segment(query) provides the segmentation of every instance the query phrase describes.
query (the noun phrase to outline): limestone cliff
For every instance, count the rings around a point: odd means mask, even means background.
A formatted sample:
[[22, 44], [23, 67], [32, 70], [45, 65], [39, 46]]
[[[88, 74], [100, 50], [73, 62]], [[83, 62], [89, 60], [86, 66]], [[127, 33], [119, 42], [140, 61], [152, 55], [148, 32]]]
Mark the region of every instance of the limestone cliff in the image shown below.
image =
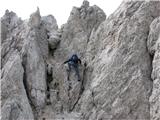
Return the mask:
[[[45, 120], [53, 119], [54, 120], [111, 120], [156, 120], [160, 119], [160, 32], [160, 1], [123, 1], [116, 11], [107, 18], [102, 9], [95, 5], [90, 6], [88, 1], [85, 0], [80, 7], [73, 7], [68, 20], [66, 24], [58, 28], [55, 18], [51, 15], [41, 17], [39, 8], [32, 14], [28, 20], [22, 20], [13, 12], [6, 11], [5, 15], [1, 19], [1, 102], [2, 120], [20, 120], [24, 119]], [[77, 77], [73, 70], [68, 79], [67, 74], [68, 66], [62, 63], [69, 58], [73, 53], [77, 53], [83, 63], [79, 66], [81, 81], [77, 81]]]

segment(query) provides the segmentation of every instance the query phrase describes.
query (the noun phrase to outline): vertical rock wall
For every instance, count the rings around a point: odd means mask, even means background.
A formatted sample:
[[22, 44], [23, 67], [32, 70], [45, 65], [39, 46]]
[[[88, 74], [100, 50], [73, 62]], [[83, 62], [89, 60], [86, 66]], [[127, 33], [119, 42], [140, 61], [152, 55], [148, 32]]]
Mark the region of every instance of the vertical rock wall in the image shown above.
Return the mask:
[[157, 17], [152, 23], [150, 26], [150, 30], [147, 43], [150, 54], [153, 56], [152, 66], [152, 70], [151, 77], [153, 81], [153, 84], [152, 93], [150, 97], [150, 110], [151, 120], [156, 120], [160, 119], [160, 89], [159, 90], [160, 86], [160, 17]]
[[[55, 18], [51, 15], [41, 17], [39, 9], [30, 16], [30, 19], [24, 21], [17, 17], [15, 13], [7, 11], [1, 19], [1, 68], [2, 106], [2, 119], [7, 120], [13, 119], [17, 120], [26, 119], [71, 119], [94, 120], [119, 120], [130, 119], [157, 120], [160, 118], [159, 114], [160, 110], [159, 78], [159, 57], [160, 31], [159, 27], [160, 5], [160, 1], [124, 1], [113, 14], [106, 19], [105, 13], [97, 5], [90, 6], [88, 1], [85, 0], [80, 7], [73, 7], [67, 22], [59, 30]], [[77, 53], [83, 63], [79, 67], [81, 81], [78, 81], [74, 69], [68, 78], [68, 66], [63, 64], [73, 53]]]

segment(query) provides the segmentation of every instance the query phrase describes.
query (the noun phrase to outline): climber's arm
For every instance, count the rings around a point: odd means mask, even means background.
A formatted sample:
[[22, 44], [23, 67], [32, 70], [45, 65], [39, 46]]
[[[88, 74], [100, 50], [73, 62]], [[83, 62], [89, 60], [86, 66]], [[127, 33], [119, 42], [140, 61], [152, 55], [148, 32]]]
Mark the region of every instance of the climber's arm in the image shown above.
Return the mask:
[[69, 60], [68, 60], [63, 63], [64, 64], [65, 64], [69, 62]]
[[62, 64], [65, 64], [71, 61], [70, 59], [66, 61]]

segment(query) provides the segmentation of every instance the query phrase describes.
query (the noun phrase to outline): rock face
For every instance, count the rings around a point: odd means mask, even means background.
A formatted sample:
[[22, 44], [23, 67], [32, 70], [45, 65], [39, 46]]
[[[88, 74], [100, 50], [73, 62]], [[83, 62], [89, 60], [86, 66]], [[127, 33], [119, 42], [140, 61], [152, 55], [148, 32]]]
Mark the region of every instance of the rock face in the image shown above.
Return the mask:
[[[55, 107], [57, 103], [60, 103], [61, 105], [57, 107], [61, 107], [62, 108], [55, 108], [62, 111], [71, 111], [73, 110], [81, 95], [83, 90], [83, 85], [85, 66], [83, 65], [79, 66], [81, 79], [81, 82], [77, 82], [77, 78], [74, 74], [74, 70], [72, 75], [72, 73], [71, 72], [70, 79], [67, 79], [67, 74], [65, 66], [61, 66], [61, 64], [66, 60], [70, 58], [73, 53], [77, 53], [80, 58], [82, 59], [86, 58], [84, 56], [86, 52], [87, 43], [89, 39], [91, 31], [97, 29], [97, 27], [101, 22], [105, 20], [105, 15], [104, 13], [99, 7], [95, 6], [89, 6], [89, 2], [88, 1], [84, 1], [82, 6], [80, 8], [74, 7], [73, 8], [71, 12], [71, 14], [68, 20], [67, 24], [63, 25], [62, 29], [61, 30], [62, 34], [61, 35], [61, 42], [59, 46], [54, 53], [52, 63], [53, 67], [52, 71], [53, 79], [50, 86], [51, 88], [51, 95], [52, 99], [51, 104]], [[57, 92], [55, 94], [54, 88]], [[55, 84], [59, 84], [55, 87]], [[54, 103], [53, 101], [54, 98]]]
[[76, 107], [83, 111], [85, 115], [84, 119], [150, 119], [150, 108], [149, 98], [151, 94], [152, 86], [151, 72], [152, 68], [152, 58], [148, 51], [147, 44], [147, 40], [149, 31], [149, 27], [151, 23], [155, 18], [159, 16], [160, 12], [159, 8], [160, 2], [132, 2], [134, 1], [125, 3], [127, 2], [122, 3], [120, 7], [104, 22], [100, 25], [89, 41], [90, 42], [95, 45], [92, 49], [97, 55], [93, 60], [88, 66], [88, 69], [91, 69], [92, 71], [87, 78], [89, 86], [84, 92], [79, 103], [81, 108]]
[[7, 62], [4, 66], [2, 70], [2, 75], [1, 84], [2, 84], [1, 88], [2, 90], [1, 94], [2, 100], [1, 98], [2, 110], [2, 120], [7, 120], [12, 119], [16, 120], [29, 119], [33, 119], [33, 115], [32, 110], [29, 104], [29, 103], [24, 86], [23, 81], [24, 70], [22, 66], [22, 62], [18, 51], [14, 51], [10, 57]]
[[20, 26], [22, 25], [22, 21], [16, 16], [16, 14], [7, 10], [6, 13], [1, 20], [2, 32], [2, 36], [1, 34], [2, 40], [1, 55], [2, 59], [1, 64], [1, 90], [2, 88], [1, 97], [2, 119], [4, 120], [15, 119], [19, 120], [24, 119], [34, 119], [33, 113], [30, 105], [29, 102], [23, 82], [24, 74], [24, 69], [22, 65], [22, 60], [20, 52], [19, 52], [21, 48], [21, 41], [17, 35], [21, 30]]
[[159, 90], [160, 86], [160, 17], [157, 18], [151, 23], [150, 28], [150, 33], [149, 33], [147, 45], [148, 45], [149, 51], [153, 56], [153, 60], [152, 65], [153, 66], [152, 71], [151, 77], [153, 81], [153, 86], [152, 95], [150, 97], [150, 110], [151, 120], [158, 120], [160, 117], [160, 88]]
[[[33, 111], [34, 113], [35, 119], [39, 113], [40, 113], [41, 109], [45, 107], [46, 103], [46, 93], [47, 89], [46, 80], [47, 63], [46, 61], [49, 55], [48, 40], [50, 31], [54, 30], [55, 31], [58, 27], [53, 27], [48, 30], [48, 22], [42, 21], [39, 10], [32, 14], [29, 21], [23, 21], [18, 18], [15, 13], [7, 11], [5, 15], [1, 18], [1, 26], [6, 28], [6, 30], [2, 31], [3, 35], [2, 36], [2, 46], [1, 50], [2, 62], [2, 71], [7, 71], [3, 73], [1, 77], [3, 81], [2, 84], [2, 91], [7, 92], [2, 97], [2, 99], [8, 97], [5, 105], [5, 101], [1, 104], [5, 111], [8, 110], [8, 112], [4, 112], [4, 115], [1, 117], [5, 119], [10, 119], [9, 116], [11, 117], [13, 116], [11, 111], [12, 109], [12, 105], [16, 107], [17, 115], [15, 119], [33, 119]], [[20, 96], [20, 101], [17, 100], [17, 104], [12, 99], [12, 94], [18, 97], [16, 99]], [[55, 19], [52, 16], [50, 19], [53, 25], [53, 26], [57, 26]], [[5, 87], [11, 86], [15, 81], [15, 88], [8, 89]], [[7, 96], [7, 94], [11, 94], [11, 96]], [[19, 106], [24, 103], [24, 106]], [[8, 82], [12, 80], [14, 82]], [[17, 88], [19, 90], [13, 90]], [[11, 90], [14, 93], [10, 93]], [[17, 68], [17, 64], [19, 65]], [[22, 113], [19, 111], [23, 111]]]
[[[160, 14], [160, 1], [124, 1], [114, 13], [106, 19], [105, 13], [97, 5], [90, 6], [88, 1], [84, 0], [80, 8], [74, 6], [67, 22], [59, 30], [55, 18], [51, 15], [41, 17], [39, 8], [30, 16], [29, 20], [24, 21], [17, 17], [15, 13], [7, 11], [1, 19], [1, 36], [2, 42], [1, 53], [2, 61], [1, 66], [2, 106], [2, 119], [6, 120], [15, 119], [13, 120], [30, 119], [53, 119], [58, 120], [62, 119], [85, 120], [122, 120], [126, 119], [139, 120], [156, 120], [160, 119], [160, 71]], [[78, 80], [73, 69], [68, 77], [68, 66], [63, 64], [74, 53], [78, 54], [83, 63], [79, 67], [81, 81]]]

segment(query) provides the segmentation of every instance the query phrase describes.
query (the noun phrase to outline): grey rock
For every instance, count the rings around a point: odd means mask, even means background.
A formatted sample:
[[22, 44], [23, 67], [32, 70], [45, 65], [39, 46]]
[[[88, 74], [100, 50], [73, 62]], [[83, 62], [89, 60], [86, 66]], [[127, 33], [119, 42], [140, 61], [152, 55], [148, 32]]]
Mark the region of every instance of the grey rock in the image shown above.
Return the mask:
[[41, 18], [39, 8], [37, 6], [37, 11], [31, 14], [30, 17], [29, 21], [29, 25], [34, 28], [35, 27], [39, 27], [41, 23]]
[[42, 22], [42, 23], [46, 29], [47, 31], [51, 32], [55, 31], [53, 32], [57, 31], [58, 27], [56, 19], [55, 20], [54, 16], [50, 15], [46, 16], [44, 16], [41, 18]]
[[159, 91], [160, 83], [160, 17], [159, 17], [155, 19], [150, 26], [150, 32], [148, 38], [148, 48], [151, 55], [152, 53], [153, 58], [152, 65], [153, 66], [152, 71], [151, 77], [153, 81], [153, 84], [152, 93], [150, 97], [150, 115], [151, 120], [158, 120], [160, 117], [160, 99], [159, 101], [160, 95], [160, 89]]
[[55, 32], [50, 34], [50, 36], [48, 40], [49, 48], [53, 50], [55, 50], [59, 44], [61, 40], [61, 35], [62, 33], [57, 31]]
[[[23, 28], [19, 26], [23, 25], [22, 24], [22, 20], [21, 19], [17, 17], [17, 15], [13, 12], [11, 11], [10, 13], [7, 9], [5, 14], [1, 19], [1, 24], [2, 28], [1, 35], [2, 40], [1, 43], [2, 41], [1, 51], [1, 55], [3, 59], [0, 61], [2, 62], [1, 69], [3, 66], [7, 61], [9, 57], [15, 49], [20, 50], [22, 48], [21, 45], [22, 42], [20, 38], [18, 37], [17, 36]], [[4, 28], [6, 29], [3, 29]]]
[[[42, 42], [40, 38], [39, 40], [36, 35], [36, 32], [38, 31], [29, 31], [28, 39], [27, 37], [26, 40], [28, 43], [23, 47], [27, 49], [26, 50], [24, 54], [23, 52], [23, 58], [25, 69], [26, 75], [26, 79], [28, 87], [29, 94], [32, 101], [35, 106], [36, 107], [40, 109], [41, 108], [45, 106], [46, 92], [46, 70], [45, 59], [43, 59], [43, 52], [42, 50], [45, 44], [41, 43], [43, 47], [41, 49], [39, 42]], [[46, 57], [47, 54], [44, 53]], [[39, 34], [38, 34], [39, 36], [41, 35]]]
[[1, 83], [1, 90], [2, 88], [1, 97], [1, 104], [2, 120], [8, 120], [12, 119], [15, 120], [30, 119], [34, 119], [31, 107], [29, 103], [29, 101], [27, 97], [23, 82], [23, 77], [24, 71], [22, 66], [22, 62], [20, 56], [20, 54], [16, 51], [14, 51], [5, 65], [2, 70]]
[[58, 26], [55, 18], [53, 17], [55, 16], [49, 15], [47, 16], [45, 16], [41, 18], [43, 27], [44, 27], [47, 33], [48, 45], [49, 43], [49, 49], [54, 50], [56, 49], [61, 39], [61, 33], [59, 29], [58, 31]]
[[149, 51], [152, 55], [154, 54], [157, 48], [156, 47], [157, 44], [156, 43], [158, 40], [158, 38], [160, 34], [160, 19], [158, 18], [156, 19], [151, 23], [150, 28], [150, 32], [148, 38], [147, 44]]
[[[95, 5], [90, 6], [88, 1], [85, 0], [80, 7], [73, 7], [67, 22], [59, 29], [55, 19], [52, 15], [41, 17], [39, 9], [30, 16], [29, 20], [22, 21], [15, 13], [7, 11], [1, 19], [2, 35], [1, 33], [2, 41], [1, 53], [2, 59], [1, 68], [2, 72], [1, 76], [2, 80], [2, 119], [13, 119], [17, 120], [26, 119], [47, 119], [100, 120], [121, 120], [128, 119], [159, 120], [160, 104], [159, 99], [160, 93], [159, 89], [160, 81], [159, 71], [160, 67], [159, 61], [160, 31], [160, 17], [160, 1], [123, 1], [116, 11], [107, 18], [102, 9]], [[76, 81], [78, 80], [73, 69], [68, 78], [68, 66], [63, 64], [73, 53], [77, 53], [83, 63], [79, 67], [81, 81]]]
[[151, 69], [152, 69], [151, 64], [152, 59], [147, 49], [146, 42], [147, 36], [148, 38], [149, 27], [152, 21], [158, 16], [159, 16], [160, 10], [159, 11], [160, 2], [156, 1], [148, 2], [131, 1], [133, 2], [123, 2], [119, 8], [104, 22], [99, 26], [97, 30], [92, 33], [87, 48], [89, 48], [88, 52], [90, 52], [87, 60], [92, 60], [88, 66], [88, 68], [91, 73], [87, 73], [87, 85], [86, 89], [80, 99], [77, 108], [78, 110], [80, 109], [85, 115], [85, 119], [146, 119], [150, 119], [150, 114], [149, 105], [150, 107], [149, 99], [151, 92], [152, 88]]
[[[84, 2], [82, 6], [80, 8], [74, 7], [73, 8], [67, 23], [62, 26], [61, 31], [61, 40], [59, 45], [55, 51], [54, 50], [53, 62], [52, 60], [53, 70], [52, 69], [53, 73], [52, 72], [53, 77], [53, 81], [51, 87], [52, 88], [57, 90], [58, 91], [58, 100], [57, 100], [56, 96], [57, 92], [53, 94], [51, 93], [53, 96], [51, 96], [53, 106], [55, 106], [56, 100], [60, 101], [63, 113], [65, 111], [73, 111], [81, 96], [83, 89], [83, 84], [85, 67], [83, 64], [86, 62], [83, 59], [86, 51], [86, 47], [88, 39], [89, 39], [90, 33], [93, 29], [96, 29], [99, 24], [103, 21], [105, 20], [105, 14], [99, 7], [95, 6], [89, 6], [87, 2], [86, 3]], [[68, 59], [73, 53], [77, 53], [79, 57], [83, 60], [82, 66], [79, 66], [81, 79], [81, 83], [77, 81], [77, 77], [74, 72], [74, 71], [71, 72], [69, 81], [67, 78], [67, 73], [68, 65], [64, 66], [62, 65], [64, 61]], [[86, 15], [85, 19], [81, 17], [81, 9], [85, 8], [87, 7], [91, 7], [93, 11], [89, 13], [88, 10], [84, 11]], [[54, 87], [54, 83], [58, 82], [58, 87]], [[102, 15], [102, 18], [97, 16]]]
[[[1, 24], [5, 26], [6, 26], [6, 30], [1, 34], [4, 34], [1, 50], [2, 60], [2, 64], [1, 69], [7, 71], [11, 71], [11, 75], [15, 80], [14, 76], [15, 74], [15, 77], [21, 77], [17, 79], [19, 83], [15, 88], [16, 89], [20, 88], [22, 87], [26, 93], [22, 96], [17, 96], [19, 95], [18, 91], [14, 91], [15, 97], [9, 97], [8, 99], [4, 99], [8, 95], [3, 93], [2, 100], [3, 98], [5, 103], [3, 107], [4, 114], [1, 116], [5, 119], [33, 119], [38, 117], [39, 112], [43, 109], [46, 104], [46, 91], [47, 87], [46, 82], [46, 75], [47, 71], [46, 66], [46, 61], [48, 58], [49, 52], [47, 36], [47, 30], [46, 30], [48, 26], [44, 26], [47, 24], [40, 24], [42, 23], [41, 18], [39, 11], [39, 10], [33, 14], [32, 14], [30, 19], [29, 21], [27, 20], [23, 21], [18, 18], [15, 13], [7, 11], [5, 15], [1, 18], [2, 23]], [[20, 58], [16, 61], [21, 63], [22, 70], [18, 73], [19, 68], [14, 65], [10, 67], [14, 67], [12, 69], [4, 67], [9, 63], [7, 62], [15, 62], [13, 58], [16, 57], [17, 59], [17, 54], [14, 53], [18, 51]], [[13, 113], [17, 116], [10, 115], [10, 111], [12, 111], [12, 107], [13, 105]], [[8, 76], [8, 72], [3, 72], [3, 76]], [[8, 77], [4, 77], [2, 81], [7, 81]], [[7, 83], [3, 82], [2, 85], [3, 86], [7, 85]], [[6, 88], [2, 88], [3, 89], [7, 92]], [[56, 26], [57, 26], [56, 23], [52, 23]], [[27, 109], [22, 112], [21, 112], [23, 109]], [[21, 107], [22, 106], [24, 108], [19, 108], [19, 106]], [[14, 71], [17, 69], [17, 72]], [[12, 87], [10, 90], [12, 91]], [[9, 93], [12, 95], [13, 93]], [[11, 116], [11, 118], [7, 117]], [[16, 111], [14, 111], [15, 108]], [[33, 116], [34, 113], [34, 118]]]

